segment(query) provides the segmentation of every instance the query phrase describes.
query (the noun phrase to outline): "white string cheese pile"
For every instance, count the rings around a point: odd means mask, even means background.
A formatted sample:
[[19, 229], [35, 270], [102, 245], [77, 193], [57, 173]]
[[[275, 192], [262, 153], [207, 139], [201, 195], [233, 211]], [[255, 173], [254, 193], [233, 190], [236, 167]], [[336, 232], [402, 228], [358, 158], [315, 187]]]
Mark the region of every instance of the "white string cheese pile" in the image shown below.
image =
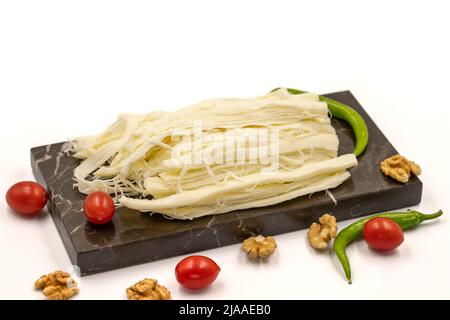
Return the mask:
[[[175, 112], [153, 112], [143, 115], [120, 115], [118, 120], [98, 135], [78, 138], [72, 141], [72, 149], [76, 158], [83, 160], [73, 173], [79, 191], [85, 194], [95, 191], [105, 191], [115, 196], [120, 205], [145, 212], [157, 212], [176, 219], [188, 219], [242, 209], [272, 205], [301, 196], [337, 187], [351, 175], [345, 170], [358, 164], [356, 158], [352, 153], [337, 157], [339, 141], [328, 116], [327, 104], [319, 101], [318, 96], [313, 94], [290, 95], [284, 88], [263, 96], [247, 99], [224, 99], [208, 100]], [[232, 130], [238, 130], [244, 137], [247, 133], [262, 132], [276, 133], [277, 153], [269, 156], [276, 156], [276, 169], [271, 161], [242, 161], [261, 151], [255, 147], [269, 150], [274, 141], [260, 139], [256, 147], [248, 141], [232, 144], [222, 137]], [[196, 157], [200, 155], [216, 155], [223, 149], [224, 162], [210, 161], [211, 157]], [[199, 144], [195, 139], [200, 122], [202, 138]], [[194, 141], [189, 149], [188, 141]], [[241, 159], [236, 155], [240, 151]]]

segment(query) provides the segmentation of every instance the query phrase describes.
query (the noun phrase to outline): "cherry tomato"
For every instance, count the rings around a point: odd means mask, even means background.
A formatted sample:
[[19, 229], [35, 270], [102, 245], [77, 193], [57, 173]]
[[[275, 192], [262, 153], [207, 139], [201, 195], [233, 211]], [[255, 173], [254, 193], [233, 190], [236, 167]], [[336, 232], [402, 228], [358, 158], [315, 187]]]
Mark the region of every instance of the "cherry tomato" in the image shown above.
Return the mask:
[[398, 247], [404, 240], [403, 231], [399, 225], [394, 221], [388, 218], [378, 217], [368, 221], [364, 226], [363, 233], [364, 238], [370, 247], [376, 250], [381, 251], [387, 251], [392, 250]]
[[184, 287], [190, 289], [199, 289], [204, 288], [208, 286], [216, 279], [218, 275], [221, 270], [219, 266], [211, 259], [207, 257], [203, 256], [189, 256], [180, 261], [177, 265], [175, 269], [175, 273], [177, 281]]
[[108, 223], [113, 218], [115, 211], [115, 205], [113, 200], [108, 193], [96, 191], [89, 194], [86, 198], [84, 202], [84, 212], [87, 219], [91, 223], [100, 225]]
[[29, 181], [23, 181], [15, 184], [8, 189], [6, 196], [6, 200], [8, 205], [16, 212], [25, 215], [29, 216], [38, 215], [45, 206], [47, 202], [48, 197], [45, 189], [39, 184], [35, 182]]

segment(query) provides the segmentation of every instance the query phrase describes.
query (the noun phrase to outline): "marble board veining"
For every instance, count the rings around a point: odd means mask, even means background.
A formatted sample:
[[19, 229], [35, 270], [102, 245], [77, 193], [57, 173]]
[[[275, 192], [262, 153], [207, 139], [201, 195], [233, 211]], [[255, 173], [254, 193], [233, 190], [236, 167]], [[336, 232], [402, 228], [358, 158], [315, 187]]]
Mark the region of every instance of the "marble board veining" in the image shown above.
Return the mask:
[[[73, 188], [72, 172], [79, 162], [64, 151], [64, 142], [31, 149], [31, 161], [34, 174], [38, 182], [46, 186], [49, 193], [49, 202], [48, 207], [72, 263], [80, 268], [82, 276], [124, 267], [237, 243], [252, 235], [274, 235], [307, 228], [325, 212], [332, 212], [340, 221], [373, 213], [416, 205], [421, 201], [422, 183], [417, 177], [413, 177], [407, 184], [402, 184], [384, 176], [379, 169], [379, 162], [397, 152], [384, 135], [349, 91], [345, 91], [326, 95], [329, 97], [350, 105], [360, 113], [367, 123], [369, 129], [370, 139], [367, 151], [359, 158], [359, 165], [351, 170], [351, 178], [331, 191], [337, 201], [336, 205], [324, 192], [320, 192], [268, 207], [244, 210], [187, 221], [169, 220], [157, 214], [151, 215], [123, 208], [117, 210], [112, 222], [103, 226], [94, 226], [86, 222], [83, 212], [83, 201], [85, 197]], [[342, 121], [332, 118], [332, 123], [336, 130], [340, 141], [339, 153], [344, 154], [352, 151], [354, 144], [351, 128]]]

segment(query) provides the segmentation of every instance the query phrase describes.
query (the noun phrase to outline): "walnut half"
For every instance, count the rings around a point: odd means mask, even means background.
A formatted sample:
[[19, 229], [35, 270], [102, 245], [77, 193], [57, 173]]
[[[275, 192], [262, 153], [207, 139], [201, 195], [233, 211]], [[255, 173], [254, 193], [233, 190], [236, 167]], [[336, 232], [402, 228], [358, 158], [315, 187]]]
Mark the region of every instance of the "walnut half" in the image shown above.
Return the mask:
[[140, 281], [130, 287], [126, 289], [127, 296], [129, 300], [171, 300], [171, 294], [169, 290], [165, 287], [158, 284], [157, 280], [151, 279], [146, 278], [146, 279]]
[[311, 226], [307, 234], [307, 237], [310, 244], [314, 249], [323, 250], [327, 248], [329, 241], [337, 236], [337, 228], [338, 228], [335, 217], [329, 214], [324, 214], [319, 219], [320, 224], [314, 223]]
[[46, 275], [41, 276], [35, 283], [35, 289], [42, 289], [43, 294], [50, 300], [66, 300], [72, 297], [78, 293], [79, 289], [76, 282], [72, 279], [69, 273], [61, 271], [56, 271]]
[[258, 258], [266, 258], [273, 254], [277, 246], [274, 238], [270, 236], [266, 237], [260, 235], [256, 237], [250, 237], [243, 242], [242, 246], [242, 250], [247, 253], [249, 257], [254, 259]]
[[398, 154], [388, 158], [381, 162], [380, 167], [381, 171], [386, 175], [391, 177], [396, 180], [400, 182], [405, 183], [409, 181], [411, 173], [417, 176], [421, 174], [421, 170], [420, 166], [413, 162]]

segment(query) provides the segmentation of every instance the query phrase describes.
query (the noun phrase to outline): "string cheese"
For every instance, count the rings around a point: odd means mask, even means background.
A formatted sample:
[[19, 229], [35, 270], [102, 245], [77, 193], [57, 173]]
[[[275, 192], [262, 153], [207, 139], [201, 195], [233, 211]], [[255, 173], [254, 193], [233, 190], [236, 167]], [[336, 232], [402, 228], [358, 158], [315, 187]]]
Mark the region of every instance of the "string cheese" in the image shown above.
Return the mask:
[[157, 212], [176, 219], [191, 219], [203, 216], [250, 208], [272, 205], [315, 192], [337, 187], [351, 175], [346, 170], [357, 165], [357, 158], [352, 154], [337, 156], [339, 141], [329, 119], [327, 104], [320, 101], [314, 93], [291, 95], [284, 88], [263, 96], [245, 99], [223, 99], [207, 100], [174, 112], [153, 112], [141, 115], [121, 114], [117, 121], [100, 134], [74, 139], [72, 143], [73, 157], [83, 160], [73, 173], [78, 190], [85, 194], [98, 190], [107, 192], [115, 196], [118, 204], [144, 212]]

